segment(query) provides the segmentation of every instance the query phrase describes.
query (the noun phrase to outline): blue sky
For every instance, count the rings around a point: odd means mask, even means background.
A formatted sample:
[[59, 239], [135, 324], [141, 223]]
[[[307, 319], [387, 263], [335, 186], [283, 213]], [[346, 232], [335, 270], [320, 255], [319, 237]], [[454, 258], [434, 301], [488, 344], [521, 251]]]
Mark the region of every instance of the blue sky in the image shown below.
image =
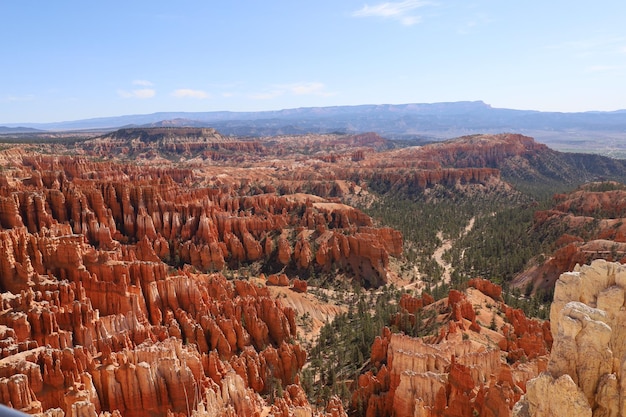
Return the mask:
[[370, 0], [265, 1], [240, 0], [64, 1], [4, 0], [0, 3], [0, 42], [2, 57], [0, 65], [0, 123], [49, 122], [162, 111], [249, 111], [318, 106], [480, 100], [497, 107], [551, 111], [626, 110], [626, 1], [590, 1], [412, 0], [382, 2]]

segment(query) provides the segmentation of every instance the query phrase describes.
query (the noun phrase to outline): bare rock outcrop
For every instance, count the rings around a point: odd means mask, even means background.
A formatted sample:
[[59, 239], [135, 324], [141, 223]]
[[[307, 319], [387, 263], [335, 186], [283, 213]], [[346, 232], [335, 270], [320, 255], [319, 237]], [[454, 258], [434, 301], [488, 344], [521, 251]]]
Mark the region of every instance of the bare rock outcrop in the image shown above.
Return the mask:
[[626, 290], [626, 266], [597, 259], [589, 265], [577, 266], [574, 271], [562, 274], [556, 284], [554, 299], [550, 312], [552, 333], [554, 341], [547, 372], [534, 381], [529, 381], [527, 394], [516, 406], [516, 416], [551, 416], [562, 415], [569, 409], [568, 416], [624, 416], [626, 393], [622, 379], [626, 368], [624, 337], [626, 332], [624, 303]]
[[350, 408], [360, 415], [370, 416], [383, 415], [433, 417], [478, 415], [487, 417], [510, 416], [514, 405], [526, 391], [526, 382], [544, 370], [552, 340], [545, 337], [548, 323], [526, 318], [521, 310], [515, 310], [501, 303], [498, 309], [503, 316], [499, 327], [486, 328], [479, 324], [475, 314], [488, 304], [492, 306], [500, 296], [502, 290], [479, 280], [472, 285], [483, 289], [485, 294], [470, 287], [465, 293], [451, 289], [447, 298], [436, 302], [427, 293], [418, 298], [405, 293], [400, 300], [401, 313], [393, 323], [400, 328], [406, 321], [412, 328], [418, 320], [427, 319], [438, 326], [437, 334], [417, 338], [393, 332], [386, 327], [372, 345], [370, 362], [378, 371], [369, 371], [358, 377]]
[[[544, 373], [527, 383], [527, 393], [520, 402], [516, 403], [512, 414], [517, 417], [527, 416], [540, 417], [565, 416], [586, 417], [592, 417], [592, 411], [585, 397], [567, 373], [556, 379], [548, 374]], [[605, 414], [608, 415], [618, 415], [616, 414]]]
[[603, 182], [601, 183], [586, 183], [568, 194], [555, 194], [553, 207], [549, 210], [537, 211], [534, 216], [534, 229], [546, 234], [550, 233], [557, 234], [558, 238], [555, 242], [553, 251], [544, 263], [527, 271], [518, 278], [526, 286], [530, 285], [535, 290], [550, 290], [562, 273], [573, 270], [577, 264], [582, 265], [591, 263], [594, 259], [603, 259], [613, 262], [626, 263], [626, 210], [624, 185], [616, 182]]
[[[418, 190], [438, 186], [462, 189], [504, 187], [497, 166], [504, 158], [533, 152], [542, 146], [523, 136], [469, 137], [455, 143], [381, 151], [389, 143], [375, 134], [279, 137], [271, 147], [261, 140], [227, 138], [212, 129], [167, 128], [128, 129], [79, 143], [61, 154], [31, 152], [16, 147], [0, 152], [0, 252], [0, 401], [28, 412], [72, 416], [261, 415], [306, 416], [325, 413], [308, 403], [297, 380], [307, 356], [299, 344], [294, 310], [272, 296], [266, 287], [226, 277], [220, 271], [262, 268], [285, 286], [296, 275], [303, 277], [319, 272], [341, 271], [368, 288], [384, 285], [392, 273], [390, 258], [402, 255], [402, 234], [390, 228], [376, 226], [367, 214], [338, 200], [340, 196], [366, 194], [368, 186], [387, 184], [390, 190], [408, 188]], [[436, 305], [447, 321], [443, 331], [424, 342], [386, 332], [376, 341], [371, 357], [380, 372], [359, 377], [363, 402], [371, 412], [398, 409], [398, 415], [439, 415], [504, 410], [522, 393], [527, 376], [536, 374], [536, 368], [502, 368], [503, 354], [495, 343], [477, 351], [480, 342], [463, 340], [463, 335], [488, 332], [477, 320], [471, 301], [454, 294], [449, 305]], [[515, 313], [505, 313], [518, 321], [510, 324], [509, 350], [530, 352], [540, 336], [539, 326], [527, 326]], [[436, 303], [425, 296], [402, 299], [403, 313], [413, 325], [422, 309]], [[326, 415], [345, 416], [340, 400], [334, 398], [326, 406]], [[479, 281], [475, 287], [497, 299], [497, 289]], [[293, 280], [293, 291], [306, 292], [307, 282]], [[609, 389], [611, 380], [598, 385]]]
[[[246, 197], [229, 188], [188, 187], [192, 170], [126, 166], [108, 162], [96, 163], [81, 157], [24, 156], [20, 172], [28, 181], [7, 181], [0, 189], [0, 291], [0, 402], [29, 413], [60, 416], [124, 416], [135, 417], [202, 414], [259, 416], [266, 409], [276, 410], [276, 415], [312, 415], [314, 411], [298, 384], [298, 375], [306, 360], [306, 351], [298, 345], [295, 311], [271, 296], [268, 288], [245, 281], [227, 279], [220, 273], [208, 273], [234, 262], [261, 262], [277, 256], [275, 247], [261, 244], [279, 236], [285, 228], [308, 230], [302, 235], [313, 240], [317, 227], [332, 222], [303, 201], [267, 194]], [[356, 234], [359, 226], [371, 227], [369, 217], [351, 208], [345, 209], [346, 233]], [[344, 410], [335, 404], [328, 413], [342, 417]], [[300, 215], [310, 207], [309, 218]], [[371, 262], [358, 256], [356, 262]], [[297, 284], [304, 291], [306, 282]]]

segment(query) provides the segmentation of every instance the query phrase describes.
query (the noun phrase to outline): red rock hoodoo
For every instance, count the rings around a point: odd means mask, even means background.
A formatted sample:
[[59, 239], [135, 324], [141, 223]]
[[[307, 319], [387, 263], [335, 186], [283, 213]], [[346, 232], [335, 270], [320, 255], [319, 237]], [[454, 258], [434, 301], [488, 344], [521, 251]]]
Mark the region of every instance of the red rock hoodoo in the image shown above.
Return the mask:
[[[372, 228], [369, 218], [350, 206], [318, 209], [306, 197], [293, 199], [268, 193], [241, 197], [237, 188], [190, 187], [194, 175], [191, 170], [96, 163], [80, 157], [25, 156], [17, 166], [4, 171], [0, 197], [0, 285], [2, 292], [0, 318], [0, 402], [25, 412], [59, 416], [121, 415], [131, 417], [181, 415], [210, 410], [211, 415], [261, 416], [264, 412], [282, 416], [324, 414], [309, 404], [297, 380], [307, 354], [296, 341], [295, 311], [271, 297], [268, 289], [248, 281], [228, 280], [219, 272], [227, 265], [280, 258], [277, 250], [282, 232], [302, 229], [302, 241], [308, 243], [321, 225], [331, 233], [352, 238], [345, 253], [339, 251], [335, 262], [371, 265], [367, 279], [383, 281], [386, 274], [384, 258], [402, 242], [397, 233]], [[377, 252], [359, 250], [360, 242], [388, 236], [390, 241], [379, 244]], [[340, 403], [329, 404], [328, 415], [345, 415]], [[306, 282], [294, 282], [294, 290], [306, 291]], [[296, 244], [285, 239], [292, 253]], [[344, 223], [332, 222], [335, 216]]]

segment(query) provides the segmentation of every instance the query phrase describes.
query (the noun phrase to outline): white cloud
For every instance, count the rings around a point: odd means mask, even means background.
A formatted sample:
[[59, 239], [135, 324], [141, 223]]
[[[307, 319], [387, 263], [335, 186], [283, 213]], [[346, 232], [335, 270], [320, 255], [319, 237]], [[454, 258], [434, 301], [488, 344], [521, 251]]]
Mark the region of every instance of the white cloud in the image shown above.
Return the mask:
[[379, 17], [392, 19], [400, 21], [403, 25], [410, 26], [418, 23], [421, 21], [421, 17], [411, 13], [415, 10], [425, 6], [431, 5], [432, 3], [428, 1], [416, 0], [406, 0], [399, 2], [386, 2], [371, 6], [366, 5], [352, 14], [353, 17]]
[[156, 90], [152, 88], [153, 83], [147, 80], [136, 79], [132, 81], [132, 85], [139, 86], [139, 88], [131, 89], [133, 90], [119, 89], [118, 88], [117, 93], [121, 98], [148, 99], [154, 97], [156, 94]]
[[324, 91], [325, 87], [324, 83], [315, 82], [311, 82], [307, 83], [303, 83], [295, 84], [289, 86], [289, 90], [296, 95], [325, 95], [330, 94]]
[[125, 90], [118, 90], [118, 95], [123, 98], [130, 98], [145, 99], [154, 97], [156, 94], [156, 90], [148, 88], [143, 89], [137, 89], [129, 91]]
[[172, 96], [179, 98], [186, 98], [205, 99], [210, 97], [210, 95], [204, 91], [200, 90], [186, 89], [176, 89], [172, 94]]
[[266, 100], [272, 99], [278, 97], [282, 95], [284, 95], [285, 91], [283, 90], [273, 90], [266, 92], [262, 93], [258, 93], [252, 94], [249, 96], [251, 99]]
[[322, 96], [326, 97], [335, 95], [335, 93], [326, 91], [326, 87], [325, 84], [318, 82], [300, 82], [300, 83], [273, 85], [268, 91], [250, 95], [249, 97], [253, 99], [259, 99], [266, 100], [285, 95], [299, 95], [297, 96], [308, 95]]
[[149, 81], [145, 80], [135, 80], [131, 83], [134, 85], [136, 85], [148, 87], [153, 86], [153, 83]]
[[27, 95], [19, 96], [11, 95], [5, 96], [3, 101], [12, 102], [25, 102], [34, 100], [35, 96], [31, 94]]

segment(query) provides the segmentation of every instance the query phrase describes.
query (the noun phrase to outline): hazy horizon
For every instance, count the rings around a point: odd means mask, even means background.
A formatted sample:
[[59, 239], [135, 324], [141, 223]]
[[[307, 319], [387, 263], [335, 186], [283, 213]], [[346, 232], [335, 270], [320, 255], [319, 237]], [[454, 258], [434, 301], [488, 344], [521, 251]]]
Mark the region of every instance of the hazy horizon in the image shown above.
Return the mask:
[[[451, 105], [468, 103], [481, 104], [485, 107], [495, 110], [508, 110], [524, 112], [533, 112], [538, 111], [533, 109], [519, 109], [501, 108], [495, 107], [481, 100], [474, 101], [441, 102], [427, 103], [370, 103], [350, 105], [311, 106], [253, 111], [240, 111], [220, 110], [198, 111], [158, 111], [149, 113], [124, 114], [99, 116], [80, 119], [74, 119], [60, 120], [48, 122], [10, 122], [4, 123], [0, 120], [0, 127], [7, 127], [11, 128], [20, 127], [32, 127], [36, 128], [40, 126], [44, 129], [48, 128], [52, 125], [61, 125], [91, 121], [104, 120], [148, 118], [155, 115], [166, 115], [164, 119], [158, 119], [159, 121], [179, 119], [187, 119], [191, 121], [208, 122], [202, 117], [195, 119], [193, 118], [194, 114], [199, 116], [214, 113], [248, 114], [249, 113], [273, 113], [288, 112], [298, 110], [309, 110], [338, 108], [391, 106], [396, 107], [410, 106]], [[626, 109], [619, 109], [611, 111], [562, 112], [541, 112], [544, 113], [561, 113], [565, 114], [626, 112]], [[215, 121], [222, 121], [227, 120], [218, 117]]]

